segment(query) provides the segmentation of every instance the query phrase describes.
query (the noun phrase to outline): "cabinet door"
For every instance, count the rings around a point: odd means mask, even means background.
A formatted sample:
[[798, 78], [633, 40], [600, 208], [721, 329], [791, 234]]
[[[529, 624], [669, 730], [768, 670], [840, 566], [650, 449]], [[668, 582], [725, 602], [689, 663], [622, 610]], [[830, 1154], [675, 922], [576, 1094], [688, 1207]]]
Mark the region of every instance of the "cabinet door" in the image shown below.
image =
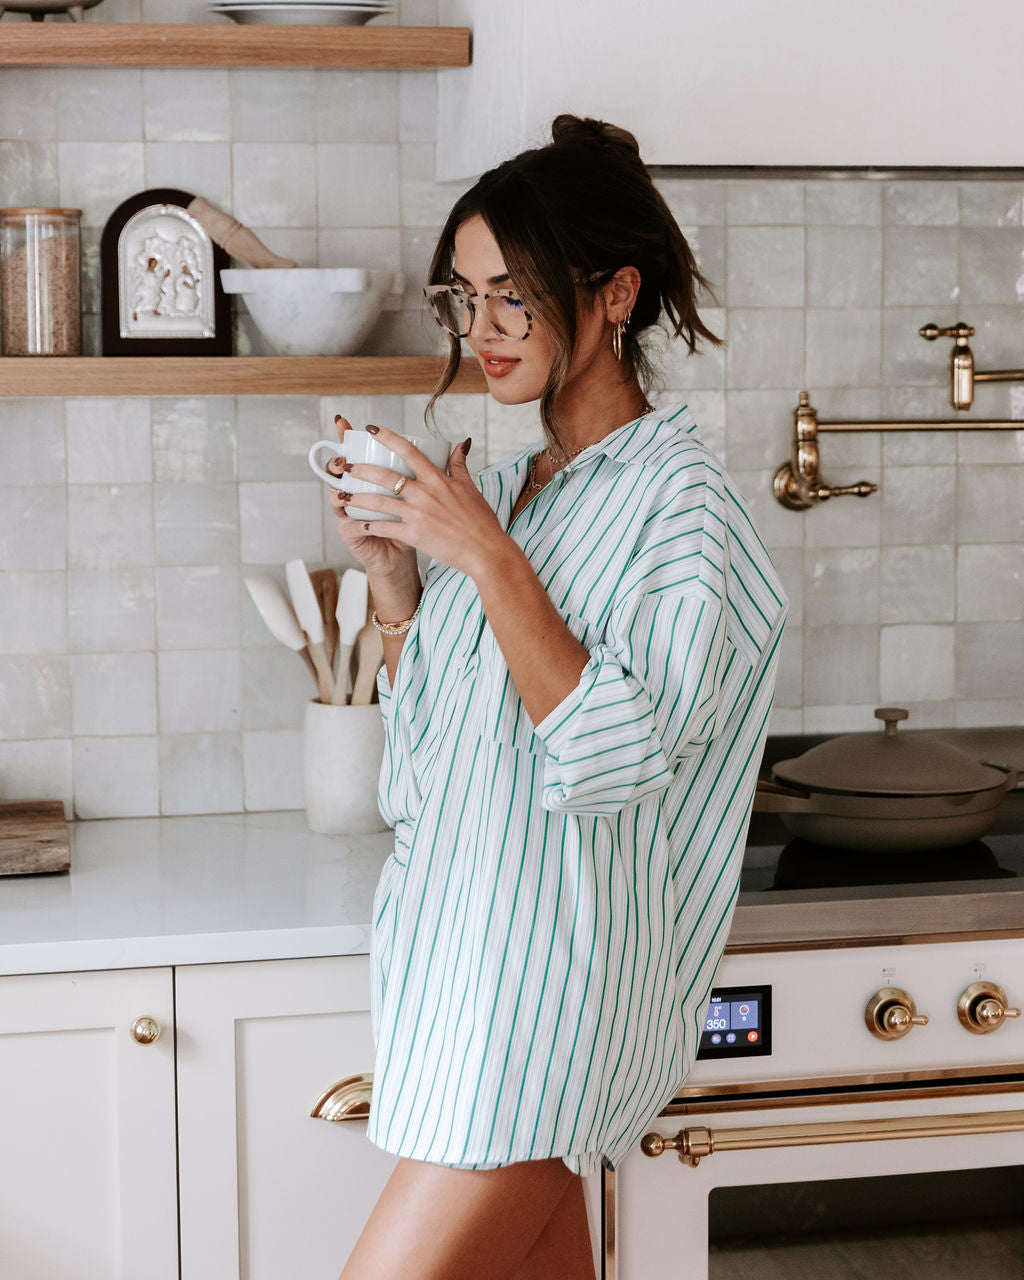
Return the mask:
[[[0, 1273], [12, 1280], [44, 1280], [74, 1276], [76, 1280], [176, 1280], [178, 1275], [175, 1152], [173, 1009], [171, 970], [153, 969], [2, 977], [0, 985]], [[140, 1044], [131, 1035], [132, 1022], [147, 1014], [162, 1026], [158, 1040]]]
[[1024, 117], [1018, 54], [1024, 35], [1024, 7], [1016, 0], [991, 0], [968, 8], [959, 0], [859, 0], [855, 5], [808, 0], [728, 0], [645, 0], [637, 5], [615, 0], [440, 0], [441, 22], [473, 27], [472, 65], [438, 72], [436, 179], [463, 180], [548, 137], [551, 122], [562, 110], [612, 121], [636, 133], [646, 164], [700, 166], [1018, 166]]
[[335, 1280], [396, 1161], [366, 1140], [366, 1120], [331, 1122], [310, 1118], [311, 1107], [328, 1087], [345, 1076], [372, 1071], [373, 1047], [368, 1007], [369, 978], [367, 956], [342, 957], [182, 967], [176, 973], [182, 1280], [279, 1280], [287, 1275], [309, 1280]]

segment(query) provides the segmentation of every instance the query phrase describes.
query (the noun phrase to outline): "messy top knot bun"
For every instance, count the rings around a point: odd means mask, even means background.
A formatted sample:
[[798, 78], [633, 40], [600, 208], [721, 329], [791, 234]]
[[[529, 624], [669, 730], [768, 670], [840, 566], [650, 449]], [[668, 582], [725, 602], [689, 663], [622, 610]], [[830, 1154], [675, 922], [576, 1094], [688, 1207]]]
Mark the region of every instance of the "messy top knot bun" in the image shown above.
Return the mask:
[[581, 142], [626, 146], [639, 160], [640, 152], [639, 145], [634, 135], [621, 127], [589, 117], [579, 117], [569, 114], [561, 114], [553, 121], [551, 129], [553, 144]]
[[[623, 340], [624, 374], [635, 371], [647, 392], [653, 374], [639, 338], [664, 315], [673, 333], [683, 338], [692, 354], [701, 339], [718, 346], [720, 340], [701, 322], [696, 305], [697, 291], [711, 288], [698, 269], [688, 243], [643, 164], [636, 138], [625, 129], [599, 120], [562, 113], [552, 122], [550, 144], [524, 152], [484, 174], [456, 203], [441, 233], [429, 270], [429, 283], [448, 283], [453, 278], [455, 233], [464, 222], [479, 215], [497, 240], [510, 277], [526, 307], [551, 336], [557, 351], [540, 403], [541, 418], [551, 444], [562, 446], [555, 407], [566, 380], [577, 337], [577, 310], [581, 288], [598, 289], [620, 268], [634, 266], [641, 278], [640, 288]], [[452, 337], [446, 367], [428, 406], [428, 414], [454, 379], [460, 363], [461, 340]], [[594, 283], [579, 284], [590, 276]]]

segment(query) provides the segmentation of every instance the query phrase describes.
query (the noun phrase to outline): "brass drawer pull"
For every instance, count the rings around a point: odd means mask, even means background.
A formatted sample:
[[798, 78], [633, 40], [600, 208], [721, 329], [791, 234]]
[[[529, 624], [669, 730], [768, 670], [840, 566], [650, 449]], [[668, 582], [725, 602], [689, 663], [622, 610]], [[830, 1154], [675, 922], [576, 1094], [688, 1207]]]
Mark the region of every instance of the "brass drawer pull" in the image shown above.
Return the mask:
[[678, 1150], [680, 1162], [696, 1167], [701, 1159], [717, 1151], [758, 1149], [916, 1138], [972, 1135], [990, 1133], [1024, 1132], [1024, 1110], [969, 1114], [781, 1125], [712, 1130], [701, 1127], [681, 1130], [672, 1138], [654, 1132], [646, 1134], [640, 1144], [645, 1156], [656, 1157], [668, 1150]]
[[371, 1073], [363, 1073], [343, 1078], [332, 1085], [318, 1098], [310, 1113], [312, 1117], [330, 1121], [339, 1121], [364, 1119], [368, 1116], [371, 1102], [373, 1077]]

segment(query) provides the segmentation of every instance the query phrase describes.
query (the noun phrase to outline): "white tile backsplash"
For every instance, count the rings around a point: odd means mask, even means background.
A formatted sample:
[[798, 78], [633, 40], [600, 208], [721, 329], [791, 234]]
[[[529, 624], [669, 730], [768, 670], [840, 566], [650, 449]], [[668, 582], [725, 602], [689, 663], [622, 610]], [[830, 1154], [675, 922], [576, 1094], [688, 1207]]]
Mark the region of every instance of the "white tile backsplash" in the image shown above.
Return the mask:
[[232, 733], [208, 734], [168, 734], [161, 737], [159, 745], [159, 773], [161, 813], [168, 815], [236, 812], [243, 809], [242, 743], [240, 734]]
[[147, 142], [183, 142], [190, 143], [225, 142], [231, 139], [231, 100], [230, 73], [225, 69], [179, 69], [147, 68], [142, 71], [142, 98], [145, 138]]
[[82, 222], [84, 226], [102, 227], [119, 204], [145, 187], [145, 146], [141, 141], [88, 141], [62, 142], [58, 145], [59, 165], [59, 198], [61, 206], [82, 208]]
[[238, 522], [238, 490], [234, 484], [184, 484], [159, 484], [154, 486], [154, 506], [156, 563], [162, 565], [216, 565], [237, 563], [239, 543]]
[[[92, 68], [63, 68], [59, 74], [50, 73], [50, 85], [56, 97], [58, 135], [63, 142], [132, 142], [142, 135], [142, 72], [135, 68], [102, 69]], [[110, 109], [116, 101], [117, 110]]]
[[153, 477], [156, 482], [231, 483], [237, 478], [237, 441], [235, 421], [235, 401], [230, 397], [186, 398], [162, 398], [151, 401]]
[[317, 148], [317, 219], [321, 227], [396, 227], [400, 225], [398, 166], [399, 148], [397, 143], [322, 143]]
[[[1018, 366], [1024, 344], [1024, 184], [1014, 181], [881, 178], [693, 178], [656, 171], [658, 183], [718, 296], [701, 313], [726, 344], [691, 359], [681, 343], [654, 338], [658, 404], [687, 399], [710, 446], [722, 454], [775, 558], [792, 603], [772, 732], [871, 730], [881, 696], [910, 705], [917, 725], [1020, 723], [1023, 719], [1024, 386], [979, 383], [971, 419], [1018, 416], [1022, 431], [830, 433], [821, 438], [821, 473], [836, 485], [869, 478], [880, 486], [870, 499], [837, 498], [803, 514], [786, 511], [771, 497], [771, 474], [790, 453], [793, 409], [803, 387], [823, 418], [948, 418], [947, 343], [925, 344], [916, 332], [926, 320], [971, 322], [978, 369]], [[83, 816], [301, 807], [301, 717], [314, 686], [300, 658], [272, 640], [240, 582], [246, 567], [268, 568], [282, 583], [285, 558], [341, 568], [351, 563], [320, 485], [305, 468], [308, 443], [334, 434], [333, 413], [419, 432], [427, 397], [89, 397], [0, 400], [0, 798], [59, 797]], [[428, 71], [157, 69], [5, 70], [0, 112], [1, 202], [83, 207], [84, 350], [99, 354], [99, 231], [118, 202], [148, 186], [172, 186], [205, 195], [301, 264], [402, 270], [407, 280], [400, 310], [386, 312], [364, 348], [368, 354], [442, 353], [446, 340], [423, 310], [421, 287], [440, 225], [467, 184], [434, 181], [436, 73]], [[439, 429], [452, 442], [473, 436], [472, 469], [541, 439], [536, 406], [506, 407], [478, 394], [441, 401]], [[204, 0], [108, 0], [87, 21], [214, 21]], [[236, 352], [270, 354], [242, 306], [235, 309]], [[437, 0], [400, 0], [400, 22], [436, 22]]]
[[[155, 592], [153, 567], [142, 569], [127, 569], [72, 571], [67, 574], [67, 620], [70, 652], [115, 652], [153, 649], [155, 645]], [[65, 591], [61, 582], [61, 601]]]
[[240, 642], [240, 584], [237, 568], [233, 565], [203, 565], [161, 568], [156, 569], [157, 643], [161, 650], [216, 648], [236, 648]]
[[953, 626], [906, 625], [902, 626], [883, 626], [880, 635], [880, 696], [883, 702], [902, 706], [908, 701], [944, 701], [954, 697], [954, 630]]
[[805, 300], [805, 233], [803, 227], [752, 227], [741, 226], [728, 228], [725, 251], [728, 265], [724, 300], [731, 306], [802, 306]]
[[308, 481], [253, 483], [243, 483], [238, 486], [241, 535], [241, 559], [244, 564], [261, 564], [299, 558], [315, 562], [321, 561], [323, 554], [321, 511], [322, 494], [320, 482], [312, 478]]
[[79, 737], [74, 740], [73, 757], [76, 817], [83, 819], [144, 816], [159, 813], [158, 743], [156, 737]]
[[172, 734], [234, 731], [240, 727], [241, 709], [240, 655], [237, 649], [161, 651], [158, 661], [158, 686], [160, 731]]
[[73, 398], [65, 401], [67, 477], [69, 484], [90, 484], [149, 483], [153, 477], [149, 400], [145, 399]]
[[317, 190], [316, 182], [317, 148], [310, 144], [277, 142], [263, 143], [236, 143], [231, 146], [233, 181], [231, 212], [241, 221], [253, 227], [311, 226], [316, 224]]
[[109, 737], [157, 733], [157, 719], [155, 663], [153, 653], [73, 654], [69, 660], [71, 681], [72, 731], [77, 736]]
[[62, 572], [5, 571], [0, 574], [0, 654], [51, 654], [67, 651], [66, 575]]
[[256, 811], [302, 808], [305, 804], [302, 777], [302, 730], [247, 731], [242, 735], [245, 809]]
[[42, 398], [38, 399], [0, 399], [0, 485], [48, 485], [63, 484], [66, 477], [64, 416], [62, 401], [55, 399]]
[[72, 732], [71, 697], [67, 659], [63, 657], [19, 657], [0, 658], [0, 738], [17, 740], [32, 737], [66, 737]]
[[63, 570], [66, 566], [66, 522], [65, 491], [63, 486], [36, 486], [14, 487], [0, 486], [0, 562], [8, 571], [31, 570]]

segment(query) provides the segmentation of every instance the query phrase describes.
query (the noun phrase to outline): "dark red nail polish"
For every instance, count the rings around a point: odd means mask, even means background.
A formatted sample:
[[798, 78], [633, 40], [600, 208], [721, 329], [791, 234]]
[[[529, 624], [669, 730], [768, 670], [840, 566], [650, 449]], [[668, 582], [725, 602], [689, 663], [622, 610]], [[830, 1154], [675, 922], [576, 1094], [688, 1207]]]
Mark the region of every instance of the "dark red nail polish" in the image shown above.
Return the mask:
[[351, 472], [354, 465], [349, 462], [345, 462], [341, 468], [341, 472], [344, 473]]
[[340, 500], [344, 501], [348, 501], [352, 499], [352, 494], [346, 491], [339, 491], [338, 495]]
[[336, 423], [342, 420], [342, 415], [340, 414], [336, 414], [334, 418], [334, 420]]
[[462, 446], [464, 457], [468, 457], [472, 443], [472, 437], [467, 437]]
[[364, 523], [364, 530], [369, 533], [370, 527], [370, 523], [366, 522], [368, 523]]
[[373, 425], [367, 425], [365, 429], [369, 433], [374, 435], [378, 434], [380, 429], [379, 426]]

